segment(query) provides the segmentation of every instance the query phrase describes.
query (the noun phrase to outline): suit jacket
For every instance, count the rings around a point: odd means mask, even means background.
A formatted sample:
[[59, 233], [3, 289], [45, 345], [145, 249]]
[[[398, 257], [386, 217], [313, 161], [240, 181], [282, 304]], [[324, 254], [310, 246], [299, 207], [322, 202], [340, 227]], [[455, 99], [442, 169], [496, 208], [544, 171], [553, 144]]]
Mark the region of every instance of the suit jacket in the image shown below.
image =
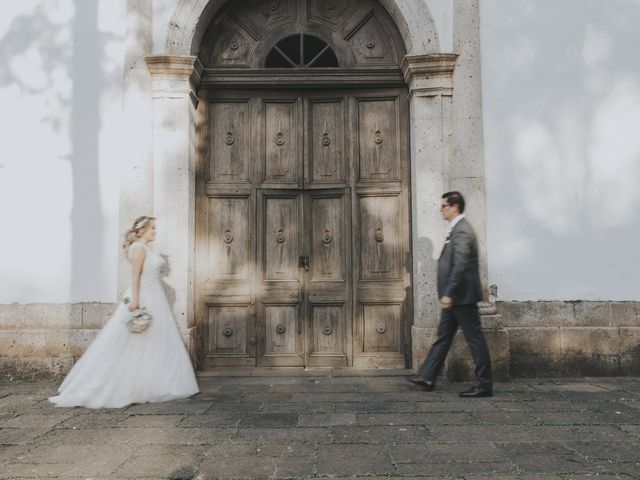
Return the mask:
[[439, 298], [446, 296], [452, 297], [452, 306], [473, 304], [481, 301], [483, 297], [479, 272], [479, 262], [477, 242], [475, 234], [470, 224], [463, 217], [454, 227], [450, 233], [438, 262], [438, 292]]

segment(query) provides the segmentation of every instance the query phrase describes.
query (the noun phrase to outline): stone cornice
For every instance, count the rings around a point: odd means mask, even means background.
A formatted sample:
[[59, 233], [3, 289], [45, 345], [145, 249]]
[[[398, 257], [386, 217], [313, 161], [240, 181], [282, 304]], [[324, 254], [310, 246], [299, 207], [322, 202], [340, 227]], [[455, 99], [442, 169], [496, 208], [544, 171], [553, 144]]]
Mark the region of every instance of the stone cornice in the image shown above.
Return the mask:
[[410, 95], [430, 96], [443, 95], [452, 95], [453, 85], [452, 79], [458, 54], [436, 53], [438, 54], [416, 55], [406, 55], [403, 61], [401, 67], [406, 83], [409, 88]]

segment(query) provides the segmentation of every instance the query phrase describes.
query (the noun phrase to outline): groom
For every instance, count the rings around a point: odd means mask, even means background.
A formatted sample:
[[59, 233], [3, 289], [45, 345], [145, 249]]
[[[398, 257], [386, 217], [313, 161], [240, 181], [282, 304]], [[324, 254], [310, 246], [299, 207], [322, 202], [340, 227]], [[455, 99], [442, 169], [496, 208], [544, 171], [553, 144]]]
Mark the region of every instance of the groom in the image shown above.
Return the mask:
[[458, 327], [461, 327], [475, 363], [475, 381], [471, 388], [460, 393], [460, 397], [489, 397], [493, 394], [490, 356], [482, 330], [477, 303], [483, 299], [480, 280], [477, 242], [474, 231], [464, 216], [465, 200], [459, 192], [454, 191], [443, 194], [440, 209], [443, 219], [450, 222], [444, 248], [439, 259], [437, 279], [441, 310], [441, 318], [438, 326], [437, 337], [430, 351], [415, 377], [407, 377], [408, 381], [428, 391], [432, 391], [437, 377], [443, 367], [446, 356], [451, 346]]

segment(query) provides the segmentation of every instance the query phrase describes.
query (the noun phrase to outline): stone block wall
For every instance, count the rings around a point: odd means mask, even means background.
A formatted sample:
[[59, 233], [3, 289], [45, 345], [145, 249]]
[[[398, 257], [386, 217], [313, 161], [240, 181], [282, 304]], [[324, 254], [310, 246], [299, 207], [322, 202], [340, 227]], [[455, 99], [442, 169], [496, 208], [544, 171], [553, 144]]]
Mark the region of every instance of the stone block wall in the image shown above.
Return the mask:
[[99, 303], [81, 303], [77, 304], [10, 304], [0, 305], [0, 380], [24, 379], [64, 375], [82, 354], [100, 330], [115, 308], [115, 304]]
[[502, 318], [502, 324], [509, 334], [510, 372], [512, 377], [563, 376], [611, 376], [640, 374], [640, 302], [576, 302], [498, 302], [498, 310]]
[[[503, 381], [518, 377], [607, 376], [640, 375], [640, 302], [498, 302], [497, 306], [499, 315], [483, 317], [484, 329], [492, 356], [496, 381]], [[66, 373], [95, 337], [115, 308], [115, 304], [99, 303], [81, 303], [77, 304], [18, 304], [0, 305], [0, 379], [29, 378], [58, 376]], [[472, 377], [473, 367], [463, 336], [458, 334], [446, 365], [446, 375], [453, 380], [465, 380]], [[435, 329], [418, 329], [421, 333], [413, 362], [415, 367], [422, 361], [435, 337]]]
[[[491, 354], [495, 380], [499, 382], [518, 377], [614, 376], [640, 375], [640, 302], [603, 302], [579, 301], [531, 302], [497, 302], [498, 315], [482, 316], [483, 328]], [[445, 365], [445, 375], [452, 381], [467, 381], [473, 378], [474, 365], [464, 338], [460, 331], [455, 340]], [[414, 366], [418, 366], [434, 339], [433, 335], [422, 350], [421, 359], [414, 359]]]

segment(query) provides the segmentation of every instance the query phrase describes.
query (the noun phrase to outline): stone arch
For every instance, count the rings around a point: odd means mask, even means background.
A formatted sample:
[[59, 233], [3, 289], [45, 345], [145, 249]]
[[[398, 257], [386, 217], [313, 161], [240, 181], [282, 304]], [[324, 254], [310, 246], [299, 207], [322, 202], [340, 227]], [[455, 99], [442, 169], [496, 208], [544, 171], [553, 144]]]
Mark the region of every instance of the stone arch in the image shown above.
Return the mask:
[[[227, 0], [180, 0], [169, 24], [164, 52], [168, 55], [197, 55], [201, 41], [211, 21]], [[440, 52], [438, 35], [435, 22], [426, 3], [420, 0], [416, 0], [409, 2], [401, 0], [379, 0], [380, 4], [385, 8], [395, 23], [403, 38], [408, 55], [419, 55]]]

